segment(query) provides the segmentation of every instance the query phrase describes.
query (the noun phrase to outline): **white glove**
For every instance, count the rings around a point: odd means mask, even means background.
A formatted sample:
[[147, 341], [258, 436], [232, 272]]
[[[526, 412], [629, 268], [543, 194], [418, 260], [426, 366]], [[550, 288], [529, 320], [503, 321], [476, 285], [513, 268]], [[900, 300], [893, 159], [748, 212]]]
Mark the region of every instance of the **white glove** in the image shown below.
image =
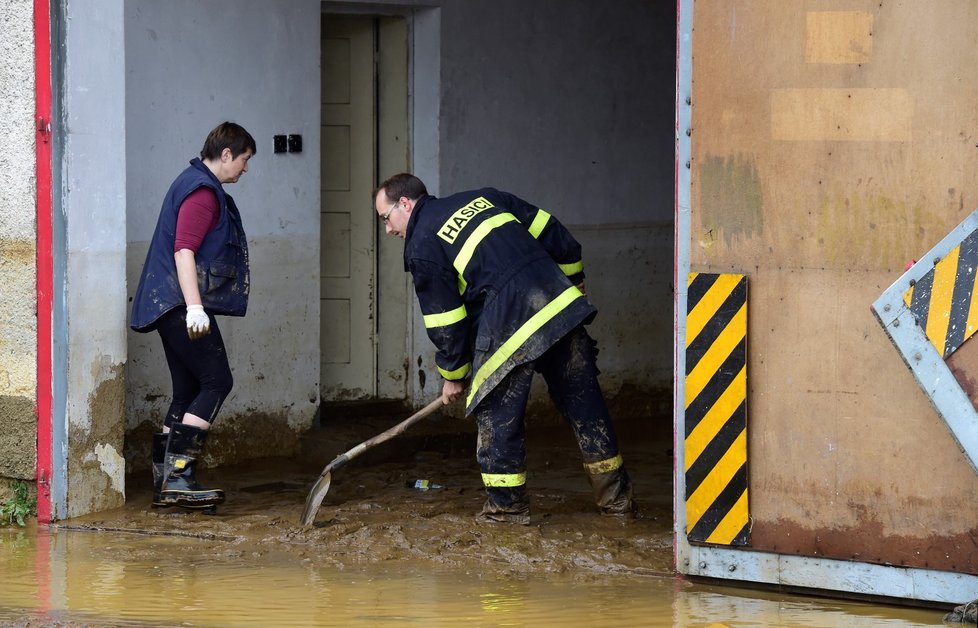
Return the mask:
[[202, 305], [188, 305], [186, 320], [188, 335], [193, 341], [210, 333], [210, 321], [208, 315], [205, 313]]

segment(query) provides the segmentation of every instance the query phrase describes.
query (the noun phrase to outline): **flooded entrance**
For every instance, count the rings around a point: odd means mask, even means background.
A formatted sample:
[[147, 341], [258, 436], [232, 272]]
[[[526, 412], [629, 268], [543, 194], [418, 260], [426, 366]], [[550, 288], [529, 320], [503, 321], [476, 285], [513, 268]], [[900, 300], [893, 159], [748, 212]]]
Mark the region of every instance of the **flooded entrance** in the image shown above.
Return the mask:
[[920, 626], [941, 624], [939, 611], [874, 606], [694, 584], [669, 575], [510, 574], [492, 564], [480, 569], [454, 570], [401, 562], [339, 567], [277, 551], [257, 552], [225, 540], [104, 532], [1, 529], [0, 534], [0, 625], [9, 626], [333, 626], [454, 625], [464, 622], [477, 626], [611, 626]]
[[[404, 417], [384, 417], [326, 425], [309, 436], [300, 456], [201, 470], [201, 480], [226, 490], [228, 499], [214, 515], [152, 508], [149, 471], [127, 477], [127, 504], [122, 508], [59, 522], [49, 528], [0, 528], [0, 626], [50, 626], [191, 625], [202, 626], [386, 626], [390, 625], [567, 626], [939, 626], [944, 611], [871, 605], [710, 586], [677, 578], [672, 571], [672, 450], [670, 421], [630, 420], [619, 424], [622, 452], [634, 482], [639, 514], [635, 520], [599, 516], [570, 431], [564, 424], [538, 425], [528, 436], [528, 490], [531, 501], [531, 526], [479, 525], [473, 521], [485, 498], [474, 457], [475, 435], [471, 422], [437, 416], [338, 470], [311, 530], [298, 524], [308, 488], [326, 462]], [[443, 487], [425, 491], [413, 488], [419, 478]]]

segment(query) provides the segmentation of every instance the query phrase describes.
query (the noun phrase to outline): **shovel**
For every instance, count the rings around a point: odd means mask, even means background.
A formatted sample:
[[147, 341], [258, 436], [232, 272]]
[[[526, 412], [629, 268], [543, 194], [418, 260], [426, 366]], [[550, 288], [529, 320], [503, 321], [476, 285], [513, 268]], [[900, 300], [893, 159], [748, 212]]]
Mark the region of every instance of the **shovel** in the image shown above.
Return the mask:
[[332, 471], [339, 469], [351, 460], [370, 448], [387, 441], [401, 434], [409, 427], [432, 413], [444, 404], [440, 396], [425, 407], [398, 424], [379, 434], [357, 445], [334, 459], [326, 466], [308, 494], [301, 518], [301, 522], [304, 528], [310, 528], [330, 486]]

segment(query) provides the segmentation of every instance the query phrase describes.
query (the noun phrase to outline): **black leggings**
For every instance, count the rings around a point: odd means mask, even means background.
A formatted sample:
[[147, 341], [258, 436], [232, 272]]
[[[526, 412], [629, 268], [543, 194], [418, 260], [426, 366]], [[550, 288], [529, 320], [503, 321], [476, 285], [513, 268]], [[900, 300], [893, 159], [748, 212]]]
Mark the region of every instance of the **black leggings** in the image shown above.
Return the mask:
[[210, 334], [196, 340], [190, 340], [186, 326], [186, 308], [181, 306], [166, 313], [157, 323], [157, 330], [161, 338], [172, 381], [172, 401], [163, 424], [167, 429], [174, 423], [180, 423], [185, 413], [190, 413], [212, 423], [233, 386], [233, 380], [223, 339], [215, 317], [210, 316]]

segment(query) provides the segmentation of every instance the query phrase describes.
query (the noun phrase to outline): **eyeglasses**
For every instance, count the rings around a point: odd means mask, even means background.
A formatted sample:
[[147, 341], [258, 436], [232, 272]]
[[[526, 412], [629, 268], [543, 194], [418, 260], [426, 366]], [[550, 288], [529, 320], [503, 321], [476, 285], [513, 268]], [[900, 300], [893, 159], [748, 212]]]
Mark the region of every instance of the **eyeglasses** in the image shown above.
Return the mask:
[[385, 225], [387, 224], [389, 217], [393, 211], [400, 203], [399, 201], [396, 201], [387, 212], [380, 217]]

